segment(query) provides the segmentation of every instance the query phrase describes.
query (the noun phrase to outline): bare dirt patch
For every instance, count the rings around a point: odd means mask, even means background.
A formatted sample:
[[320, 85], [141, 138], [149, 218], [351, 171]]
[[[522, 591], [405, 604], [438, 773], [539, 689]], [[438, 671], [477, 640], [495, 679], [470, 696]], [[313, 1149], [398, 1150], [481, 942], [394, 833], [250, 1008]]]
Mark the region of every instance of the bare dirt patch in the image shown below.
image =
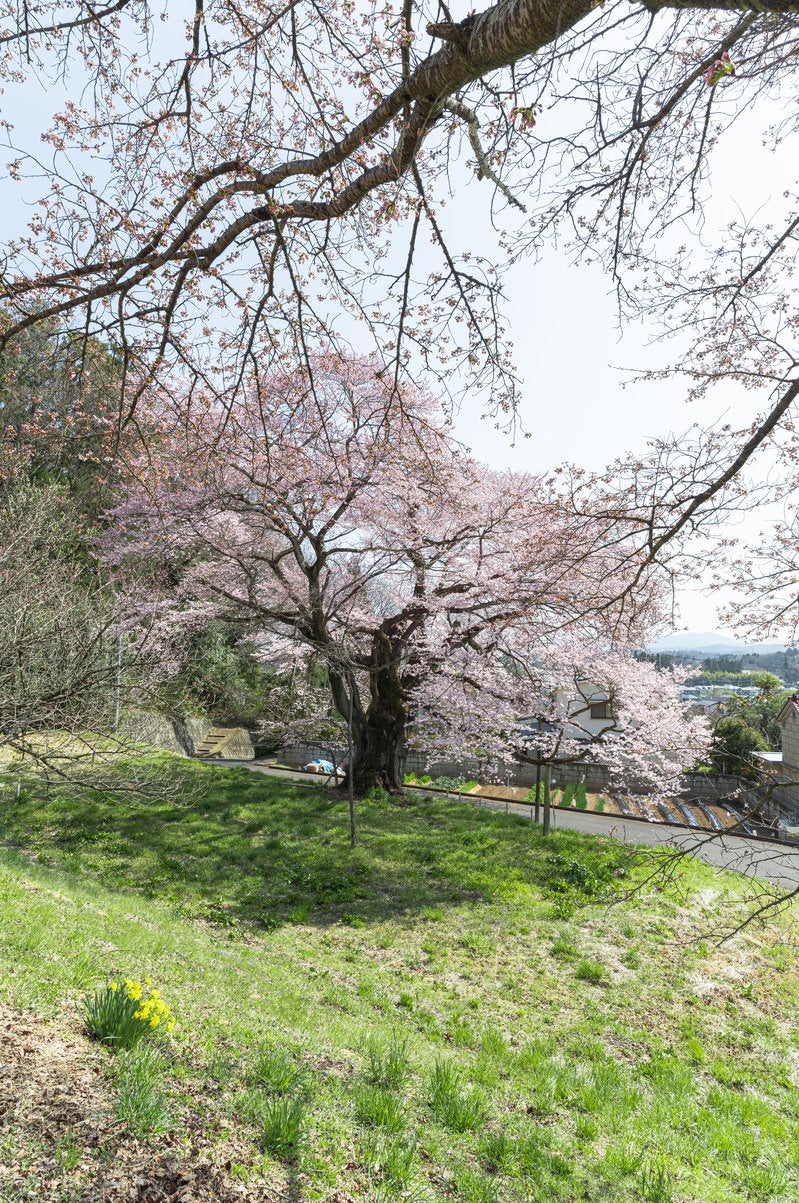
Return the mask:
[[85, 1038], [70, 1020], [47, 1021], [31, 1012], [16, 1011], [0, 1003], [0, 1198], [13, 1203], [272, 1203], [287, 1198], [283, 1183], [243, 1182], [232, 1175], [233, 1164], [249, 1161], [248, 1150], [228, 1140], [216, 1144], [201, 1132], [159, 1137], [152, 1141], [137, 1140], [126, 1133], [114, 1113], [114, 1090], [105, 1075], [108, 1054]]

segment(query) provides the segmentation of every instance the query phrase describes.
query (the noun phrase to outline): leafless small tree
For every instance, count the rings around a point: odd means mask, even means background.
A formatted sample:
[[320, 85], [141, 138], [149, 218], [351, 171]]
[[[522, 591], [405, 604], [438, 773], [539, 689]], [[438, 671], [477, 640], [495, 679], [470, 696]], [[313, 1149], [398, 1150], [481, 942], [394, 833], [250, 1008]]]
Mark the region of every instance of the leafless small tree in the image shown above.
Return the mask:
[[114, 771], [114, 761], [128, 746], [117, 732], [120, 707], [137, 695], [145, 696], [157, 662], [141, 626], [135, 627], [129, 605], [123, 604], [88, 554], [85, 531], [72, 500], [59, 487], [35, 485], [21, 473], [0, 488], [0, 768], [17, 763], [22, 771], [33, 770], [38, 780], [134, 791], [153, 788], [160, 775], [143, 767], [126, 779]]

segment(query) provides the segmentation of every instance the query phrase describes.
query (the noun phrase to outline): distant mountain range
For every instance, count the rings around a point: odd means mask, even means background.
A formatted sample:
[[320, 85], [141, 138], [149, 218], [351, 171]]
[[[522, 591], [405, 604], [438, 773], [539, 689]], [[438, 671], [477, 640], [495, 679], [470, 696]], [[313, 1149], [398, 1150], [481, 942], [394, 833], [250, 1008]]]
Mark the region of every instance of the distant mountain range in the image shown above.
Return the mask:
[[718, 633], [676, 632], [660, 638], [649, 645], [646, 650], [650, 652], [662, 652], [671, 654], [682, 652], [694, 654], [717, 655], [772, 654], [784, 652], [788, 646], [778, 642], [746, 643]]

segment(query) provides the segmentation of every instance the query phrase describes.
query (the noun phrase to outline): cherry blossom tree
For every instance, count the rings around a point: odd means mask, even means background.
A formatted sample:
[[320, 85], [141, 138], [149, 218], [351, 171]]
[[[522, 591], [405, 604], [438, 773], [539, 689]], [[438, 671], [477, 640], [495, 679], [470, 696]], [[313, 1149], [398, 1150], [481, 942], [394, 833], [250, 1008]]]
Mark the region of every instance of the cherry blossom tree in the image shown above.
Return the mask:
[[502, 642], [476, 653], [474, 647], [464, 648], [445, 662], [435, 680], [422, 681], [415, 696], [414, 736], [427, 750], [455, 756], [477, 756], [488, 769], [514, 761], [536, 765], [544, 785], [544, 830], [549, 830], [549, 788], [552, 771], [566, 765], [599, 764], [604, 768], [611, 790], [635, 788], [656, 795], [678, 790], [681, 771], [707, 752], [711, 733], [705, 717], [690, 717], [678, 694], [686, 673], [657, 670], [652, 664], [636, 660], [629, 651], [600, 642], [569, 637], [556, 640], [547, 647], [535, 644], [518, 625], [507, 632]]
[[203, 621], [211, 613], [267, 637], [283, 636], [282, 654], [314, 659], [326, 674], [335, 708], [353, 734], [353, 775], [360, 790], [380, 779], [392, 787], [401, 785], [411, 692], [422, 678], [436, 675], [456, 649], [489, 644], [501, 631], [523, 621], [531, 641], [570, 627], [635, 630], [659, 615], [659, 593], [653, 581], [642, 577], [634, 600], [613, 601], [638, 564], [624, 540], [635, 533], [620, 522], [573, 511], [554, 480], [484, 469], [458, 446], [429, 395], [407, 387], [399, 397], [375, 360], [327, 358], [315, 361], [312, 373], [277, 370], [231, 412], [223, 412], [215, 398], [193, 396], [159, 412], [160, 432], [130, 464], [130, 493], [115, 511], [106, 554], [136, 565], [152, 564], [161, 582], [173, 581], [176, 622]]
[[[555, 235], [569, 237], [574, 255], [605, 262], [626, 314], [653, 316], [663, 331], [694, 331], [695, 341], [673, 366], [700, 393], [721, 381], [770, 392], [769, 405], [746, 429], [656, 448], [654, 456], [614, 468], [606, 480], [604, 511], [597, 509], [601, 482], [579, 483], [572, 496], [572, 528], [635, 529], [637, 572], [607, 574], [630, 597], [710, 514], [736, 502], [744, 469], [770, 441], [785, 435], [797, 392], [794, 303], [786, 276], [797, 230], [791, 181], [771, 227], [739, 220], [706, 252], [697, 238], [711, 186], [712, 147], [733, 131], [738, 116], [791, 94], [797, 23], [790, 3], [689, 0], [548, 5], [532, 0], [501, 0], [459, 20], [440, 5], [375, 5], [198, 1], [184, 13], [173, 5], [162, 23], [146, 0], [122, 0], [99, 7], [41, 2], [0, 6], [0, 39], [8, 95], [34, 77], [52, 90], [54, 117], [44, 134], [49, 160], [9, 137], [13, 171], [30, 197], [38, 179], [40, 199], [25, 233], [9, 242], [0, 280], [2, 341], [12, 348], [35, 325], [63, 322], [90, 354], [95, 336], [107, 342], [119, 367], [116, 448], [123, 451], [153, 385], [197, 400], [221, 432], [260, 395], [271, 371], [304, 371], [315, 403], [314, 374], [351, 339], [370, 338], [384, 378], [402, 398], [401, 381], [425, 371], [450, 388], [457, 378], [485, 394], [496, 413], [513, 414], [518, 392], [502, 317], [502, 267]], [[491, 196], [497, 251], [482, 259], [450, 229], [448, 216], [481, 189]], [[604, 615], [617, 601], [585, 589]], [[416, 447], [425, 443], [425, 419], [414, 412]], [[774, 139], [790, 137], [795, 125], [789, 112]], [[319, 432], [326, 420], [324, 401], [313, 417]]]
[[[53, 118], [44, 134], [49, 159], [10, 136], [12, 167], [30, 197], [37, 179], [40, 199], [25, 233], [9, 242], [2, 272], [3, 339], [54, 318], [110, 342], [123, 365], [119, 426], [124, 429], [154, 378], [182, 389], [187, 378], [221, 399], [246, 394], [266, 364], [284, 358], [313, 367], [309, 348], [342, 351], [350, 338], [369, 341], [395, 383], [424, 369], [448, 388], [481, 391], [491, 411], [512, 417], [519, 393], [502, 310], [502, 269], [555, 236], [567, 240], [575, 257], [604, 263], [625, 316], [649, 315], [663, 332], [695, 332], [669, 365], [699, 389], [729, 382], [770, 395], [745, 429], [730, 432], [720, 461], [706, 461], [701, 487], [681, 468], [673, 476], [672, 519], [647, 552], [655, 558], [673, 537], [695, 523], [789, 414], [798, 390], [790, 270], [797, 229], [793, 175], [778, 187], [768, 221], [739, 219], [710, 239], [707, 224], [715, 146], [730, 146], [740, 116], [775, 108], [774, 148], [796, 133], [794, 110], [776, 107], [795, 93], [796, 19], [792, 0], [645, 0], [498, 1], [469, 14], [436, 3], [355, 3], [198, 0], [160, 15], [146, 0], [118, 0], [102, 5], [6, 0], [0, 7], [0, 44], [9, 97], [23, 80], [51, 87]], [[448, 214], [479, 203], [482, 189], [497, 245], [482, 256], [463, 242]]]

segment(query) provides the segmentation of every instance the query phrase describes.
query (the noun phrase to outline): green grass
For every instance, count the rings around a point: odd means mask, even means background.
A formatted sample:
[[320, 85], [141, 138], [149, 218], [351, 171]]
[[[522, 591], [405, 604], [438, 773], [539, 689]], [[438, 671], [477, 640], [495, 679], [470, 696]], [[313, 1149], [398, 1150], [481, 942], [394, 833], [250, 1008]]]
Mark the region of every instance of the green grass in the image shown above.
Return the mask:
[[[546, 839], [526, 821], [434, 795], [358, 803], [360, 847], [349, 851], [346, 803], [330, 791], [299, 788], [240, 770], [189, 765], [190, 791], [152, 804], [38, 794], [32, 779], [18, 801], [7, 785], [0, 798], [0, 998], [56, 1016], [77, 1032], [80, 1022], [73, 1004], [108, 978], [153, 976], [179, 1020], [170, 1046], [109, 1059], [125, 1124], [157, 1142], [164, 1127], [178, 1143], [197, 1125], [250, 1149], [246, 1172], [301, 1177], [304, 1201], [349, 1194], [378, 1199], [542, 1201], [605, 1200], [686, 1203], [758, 1203], [799, 1198], [797, 976], [788, 917], [719, 947], [698, 938], [737, 912], [739, 886], [691, 862], [680, 876], [678, 892], [607, 905], [620, 873], [635, 877], [616, 844], [561, 830]], [[51, 1164], [65, 1168], [74, 1160], [73, 1132], [52, 1133]]]
[[[37, 791], [35, 777], [28, 780], [19, 800], [14, 797], [16, 778], [0, 777], [0, 838], [41, 862], [78, 875], [86, 874], [114, 889], [173, 903], [180, 918], [208, 920], [235, 933], [242, 923], [271, 930], [285, 924], [374, 921], [469, 899], [511, 897], [529, 885], [546, 886], [552, 880], [551, 857], [564, 864], [577, 860], [584, 875], [607, 875], [610, 866], [621, 864], [623, 856], [566, 831], [544, 844], [539, 832], [519, 819], [514, 827], [467, 803], [412, 795], [405, 814], [381, 800], [360, 804], [364, 846], [352, 852], [341, 838], [345, 802], [326, 791], [291, 785], [241, 769], [224, 770], [194, 763], [178, 763], [187, 783], [185, 793], [147, 804], [53, 789], [47, 797]], [[546, 854], [530, 860], [530, 847], [546, 848]], [[571, 858], [570, 849], [580, 849], [579, 858]]]
[[303, 1124], [306, 1112], [306, 1101], [301, 1098], [275, 1098], [264, 1092], [256, 1092], [245, 1101], [244, 1113], [255, 1127], [259, 1146], [265, 1152], [282, 1161], [292, 1161], [296, 1159], [299, 1150]]
[[428, 1097], [432, 1114], [437, 1123], [456, 1133], [463, 1133], [476, 1129], [486, 1117], [486, 1109], [483, 1097], [478, 1089], [465, 1089], [462, 1070], [450, 1061], [436, 1060], [430, 1080]]
[[405, 1128], [404, 1108], [401, 1098], [391, 1090], [380, 1086], [365, 1085], [356, 1088], [354, 1094], [354, 1111], [358, 1123], [366, 1127], [378, 1127], [390, 1132], [399, 1132]]
[[575, 969], [575, 975], [578, 979], [596, 984], [604, 984], [608, 979], [607, 971], [603, 965], [588, 959], [581, 959]]
[[373, 1034], [366, 1039], [364, 1050], [368, 1065], [367, 1072], [368, 1081], [375, 1086], [396, 1090], [401, 1089], [409, 1073], [408, 1040], [395, 1032], [387, 1039]]
[[298, 1067], [292, 1055], [286, 1050], [267, 1046], [256, 1051], [246, 1071], [247, 1083], [263, 1089], [268, 1095], [283, 1095], [300, 1093], [306, 1082], [306, 1075], [302, 1069]]
[[113, 1064], [113, 1077], [118, 1096], [116, 1109], [118, 1118], [134, 1135], [142, 1136], [158, 1135], [168, 1131], [174, 1124], [167, 1099], [160, 1087], [164, 1077], [165, 1063], [158, 1050], [151, 1045], [140, 1046], [120, 1051]]

